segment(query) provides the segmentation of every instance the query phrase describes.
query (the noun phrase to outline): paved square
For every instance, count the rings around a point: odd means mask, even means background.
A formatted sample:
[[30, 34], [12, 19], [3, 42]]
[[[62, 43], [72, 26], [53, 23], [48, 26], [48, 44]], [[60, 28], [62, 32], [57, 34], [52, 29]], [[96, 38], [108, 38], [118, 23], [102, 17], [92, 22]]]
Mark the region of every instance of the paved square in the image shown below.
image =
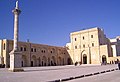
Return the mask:
[[0, 71], [0, 82], [46, 82], [55, 80], [62, 79], [70, 77], [74, 77], [87, 74], [98, 72], [103, 71], [114, 69], [118, 68], [117, 67], [117, 65], [102, 65], [104, 66], [96, 65], [86, 65], [76, 66], [70, 65], [72, 66], [58, 66], [42, 67], [28, 67], [22, 68], [26, 71], [22, 72], [9, 72], [7, 68], [1, 68]]

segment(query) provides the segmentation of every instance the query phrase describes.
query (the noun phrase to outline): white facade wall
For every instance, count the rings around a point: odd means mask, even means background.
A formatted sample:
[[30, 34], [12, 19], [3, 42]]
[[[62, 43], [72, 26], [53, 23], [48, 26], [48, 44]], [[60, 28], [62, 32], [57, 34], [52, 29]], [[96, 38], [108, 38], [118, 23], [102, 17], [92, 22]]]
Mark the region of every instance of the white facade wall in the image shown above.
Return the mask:
[[118, 56], [117, 55], [117, 52], [116, 45], [112, 45], [111, 48], [112, 46], [113, 56], [114, 57]]

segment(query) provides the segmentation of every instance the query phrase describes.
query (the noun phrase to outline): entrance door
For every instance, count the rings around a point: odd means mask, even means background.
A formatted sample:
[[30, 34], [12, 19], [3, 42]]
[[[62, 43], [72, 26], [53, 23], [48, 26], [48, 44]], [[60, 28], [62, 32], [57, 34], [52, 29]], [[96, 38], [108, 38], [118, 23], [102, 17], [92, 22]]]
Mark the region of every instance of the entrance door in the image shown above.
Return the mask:
[[33, 61], [31, 61], [31, 67], [33, 67]]
[[22, 68], [23, 66], [23, 61], [21, 62], [22, 64]]
[[69, 58], [67, 59], [68, 65], [71, 65], [71, 59]]
[[83, 64], [87, 64], [87, 57], [85, 53], [83, 56]]
[[108, 62], [106, 60], [106, 56], [104, 54], [102, 57], [102, 64], [106, 64]]

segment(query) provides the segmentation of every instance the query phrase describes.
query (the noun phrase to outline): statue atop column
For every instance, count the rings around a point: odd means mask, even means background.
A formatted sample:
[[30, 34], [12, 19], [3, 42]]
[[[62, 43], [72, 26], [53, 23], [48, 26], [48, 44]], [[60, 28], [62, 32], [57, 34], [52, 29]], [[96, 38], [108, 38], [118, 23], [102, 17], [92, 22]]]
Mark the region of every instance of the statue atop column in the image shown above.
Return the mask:
[[18, 1], [16, 1], [16, 6], [14, 10], [12, 10], [12, 11], [14, 15], [14, 40], [13, 49], [10, 53], [10, 66], [9, 70], [13, 72], [24, 71], [21, 67], [22, 67], [21, 64], [22, 55], [18, 48], [19, 32], [19, 15], [21, 12], [21, 11], [18, 6]]

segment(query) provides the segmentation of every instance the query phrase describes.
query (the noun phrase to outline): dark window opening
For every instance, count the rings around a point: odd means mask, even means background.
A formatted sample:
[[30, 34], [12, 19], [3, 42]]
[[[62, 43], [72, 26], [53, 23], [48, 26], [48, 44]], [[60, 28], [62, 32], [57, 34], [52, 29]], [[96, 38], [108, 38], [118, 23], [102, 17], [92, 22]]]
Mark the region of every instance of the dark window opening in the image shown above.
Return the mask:
[[77, 49], [77, 46], [75, 46], [75, 49]]
[[31, 67], [33, 67], [33, 61], [31, 61]]
[[85, 48], [85, 45], [82, 46]]
[[23, 51], [23, 47], [22, 48], [21, 46], [20, 51]]
[[91, 38], [93, 38], [93, 35], [91, 35]]
[[41, 52], [43, 53], [43, 49]]
[[5, 42], [4, 44], [4, 51], [5, 49]]
[[52, 54], [52, 51], [51, 52]]
[[44, 52], [45, 54], [45, 49]]
[[36, 52], [36, 49], [34, 49], [34, 52]]
[[31, 52], [33, 52], [33, 48], [31, 48]]
[[85, 39], [83, 35], [83, 41]]
[[94, 47], [94, 43], [92, 43], [93, 48]]
[[26, 51], [26, 48], [24, 48], [24, 51]]
[[76, 37], [75, 40], [76, 41], [77, 41]]

